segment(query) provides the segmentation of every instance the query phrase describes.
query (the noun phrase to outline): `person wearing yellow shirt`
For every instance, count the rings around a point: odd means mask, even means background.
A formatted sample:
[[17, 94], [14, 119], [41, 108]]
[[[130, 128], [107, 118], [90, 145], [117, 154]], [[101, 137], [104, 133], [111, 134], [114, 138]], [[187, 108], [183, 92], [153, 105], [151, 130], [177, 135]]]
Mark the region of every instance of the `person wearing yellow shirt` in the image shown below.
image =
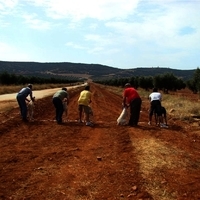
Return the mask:
[[89, 104], [91, 103], [91, 96], [90, 87], [88, 84], [80, 94], [78, 99], [78, 103], [79, 117], [79, 121], [82, 122], [82, 114], [84, 111], [86, 123], [86, 126], [93, 126], [93, 124], [94, 123], [90, 122], [89, 116], [90, 112], [90, 108]]

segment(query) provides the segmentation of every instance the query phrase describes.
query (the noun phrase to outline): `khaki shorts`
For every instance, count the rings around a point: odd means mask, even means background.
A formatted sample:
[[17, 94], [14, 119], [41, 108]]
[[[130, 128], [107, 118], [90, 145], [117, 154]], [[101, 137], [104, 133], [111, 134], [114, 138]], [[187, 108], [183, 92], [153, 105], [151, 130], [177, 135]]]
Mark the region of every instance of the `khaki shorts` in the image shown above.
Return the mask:
[[83, 111], [85, 112], [83, 113], [90, 114], [90, 107], [88, 106], [83, 105], [79, 105], [78, 109], [80, 109], [78, 110], [82, 112]]

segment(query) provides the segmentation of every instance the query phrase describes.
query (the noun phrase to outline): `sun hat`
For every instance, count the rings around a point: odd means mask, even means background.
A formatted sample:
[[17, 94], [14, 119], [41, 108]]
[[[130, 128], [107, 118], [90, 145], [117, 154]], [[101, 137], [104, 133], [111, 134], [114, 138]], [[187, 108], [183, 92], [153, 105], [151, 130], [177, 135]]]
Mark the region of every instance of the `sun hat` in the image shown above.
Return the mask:
[[126, 87], [128, 87], [132, 85], [130, 83], [126, 83], [125, 86]]
[[32, 84], [28, 84], [27, 88], [28, 86], [31, 90], [32, 88]]
[[63, 87], [62, 90], [67, 91], [67, 88]]

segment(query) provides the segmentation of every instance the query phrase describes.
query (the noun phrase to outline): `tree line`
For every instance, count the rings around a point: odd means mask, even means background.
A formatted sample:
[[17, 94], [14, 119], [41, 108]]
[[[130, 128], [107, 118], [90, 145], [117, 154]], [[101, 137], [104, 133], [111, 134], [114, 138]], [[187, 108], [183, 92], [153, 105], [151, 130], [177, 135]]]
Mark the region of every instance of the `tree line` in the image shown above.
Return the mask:
[[7, 71], [5, 72], [0, 73], [0, 84], [3, 85], [23, 85], [28, 83], [37, 84], [57, 84], [62, 83], [66, 84], [70, 83], [74, 83], [78, 81], [77, 79], [58, 78], [52, 77], [48, 78], [33, 76], [26, 76], [13, 74], [9, 74]]
[[[114, 86], [118, 86], [122, 87], [128, 82], [133, 86], [136, 88], [142, 88], [146, 90], [149, 90], [155, 87], [164, 92], [167, 93], [170, 91], [174, 91], [186, 88], [190, 89], [193, 93], [199, 93], [200, 95], [200, 70], [198, 67], [194, 72], [192, 79], [185, 81], [184, 82], [182, 78], [178, 78], [172, 73], [166, 73], [158, 75], [152, 76], [135, 76], [127, 78], [117, 78], [107, 79], [96, 81], [95, 82], [106, 85]], [[36, 76], [26, 76], [13, 74], [9, 74], [6, 70], [5, 72], [0, 73], [0, 84], [3, 85], [23, 85], [28, 83], [37, 84], [46, 84], [73, 83], [78, 82], [78, 79], [73, 79], [61, 78], [53, 77], [47, 78]]]
[[198, 67], [194, 72], [192, 79], [185, 81], [182, 80], [184, 79], [178, 78], [172, 73], [168, 73], [152, 76], [139, 76], [127, 78], [118, 78], [102, 80], [98, 81], [98, 83], [106, 85], [124, 87], [124, 86], [128, 81], [133, 87], [138, 88], [142, 88], [148, 91], [149, 90], [155, 87], [164, 92], [167, 93], [170, 91], [176, 91], [182, 89], [188, 88], [194, 93], [200, 93], [200, 70]]

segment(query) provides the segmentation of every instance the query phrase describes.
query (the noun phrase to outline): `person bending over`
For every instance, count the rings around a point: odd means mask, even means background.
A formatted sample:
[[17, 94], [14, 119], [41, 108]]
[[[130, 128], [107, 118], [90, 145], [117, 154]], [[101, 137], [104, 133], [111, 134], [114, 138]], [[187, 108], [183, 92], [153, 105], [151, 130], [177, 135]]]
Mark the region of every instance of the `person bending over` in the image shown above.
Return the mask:
[[[32, 88], [32, 84], [28, 84], [28, 86], [21, 89], [17, 94], [16, 98], [20, 109], [20, 114], [21, 112], [22, 119], [24, 122], [28, 122], [27, 115], [27, 106], [26, 101], [29, 102], [32, 100], [34, 102], [35, 98], [33, 97]], [[30, 96], [30, 98], [31, 100], [30, 100], [26, 97]]]
[[52, 99], [56, 112], [56, 120], [58, 124], [61, 124], [62, 122], [62, 118], [64, 110], [63, 104], [63, 100], [66, 99], [67, 103], [69, 103], [69, 96], [67, 90], [67, 88], [63, 87], [65, 88], [63, 88], [55, 93], [53, 96], [53, 101]]
[[137, 126], [139, 120], [141, 107], [142, 101], [136, 89], [132, 87], [130, 83], [126, 83], [125, 86], [125, 88], [123, 92], [123, 107], [130, 107], [130, 116], [128, 124], [130, 126]]
[[80, 94], [78, 99], [78, 103], [79, 117], [79, 121], [82, 122], [82, 114], [84, 111], [86, 123], [86, 126], [93, 126], [93, 125], [92, 121], [91, 123], [89, 117], [91, 108], [90, 110], [89, 104], [91, 103], [91, 96], [90, 87], [88, 84]]
[[149, 120], [148, 124], [151, 125], [152, 123], [152, 117], [155, 112], [157, 113], [158, 120], [158, 124], [160, 124], [162, 119], [161, 120], [162, 115], [161, 110], [161, 104], [162, 96], [160, 92], [159, 93], [157, 88], [153, 88], [153, 92], [149, 95], [150, 105], [149, 116]]

